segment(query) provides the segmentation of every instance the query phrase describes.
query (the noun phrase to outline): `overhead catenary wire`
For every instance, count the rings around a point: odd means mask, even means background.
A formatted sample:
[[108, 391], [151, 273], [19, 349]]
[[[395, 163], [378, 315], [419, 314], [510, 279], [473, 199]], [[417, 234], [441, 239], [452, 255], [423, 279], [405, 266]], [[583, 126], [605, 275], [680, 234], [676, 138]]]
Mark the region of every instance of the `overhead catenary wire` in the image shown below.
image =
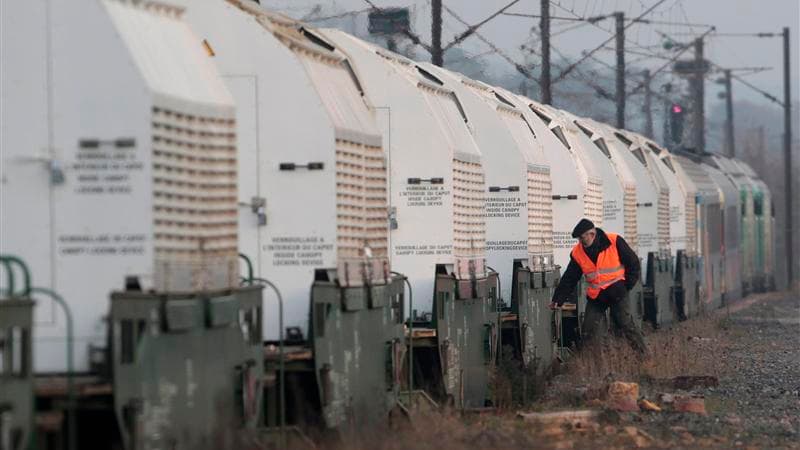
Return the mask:
[[[602, 75], [595, 72], [588, 76], [584, 74], [576, 65], [575, 69], [582, 81], [590, 87], [602, 98], [613, 100], [612, 94], [605, 88], [595, 82], [595, 78]], [[609, 69], [616, 70], [616, 68], [605, 62], [593, 56], [590, 56], [591, 60]], [[521, 49], [535, 55], [540, 56], [532, 46], [526, 44], [521, 45]], [[553, 46], [550, 47], [563, 59], [566, 60], [568, 59], [565, 54]], [[667, 98], [657, 93], [653, 93], [654, 96], [662, 99]], [[590, 22], [581, 22], [580, 25], [584, 25]], [[662, 56], [661, 57], [666, 59], [666, 57]]]
[[[707, 24], [697, 23], [679, 22], [665, 21], [646, 19], [627, 18], [623, 21], [636, 24], [659, 25], [671, 25], [687, 27], [710, 27], [713, 25]], [[610, 16], [608, 13], [600, 15], [585, 17], [578, 16], [574, 17], [558, 16], [550, 16], [551, 20], [571, 21], [582, 22], [598, 22]], [[508, 13], [502, 13], [502, 15], [513, 17], [534, 18], [541, 18], [541, 15], [526, 13]]]
[[[587, 17], [589, 18], [579, 17], [550, 16], [548, 17], [552, 20], [573, 21], [583, 22], [587, 22], [598, 21], [606, 18], [608, 15], [600, 15], [602, 16]], [[533, 18], [540, 18], [543, 16], [537, 14], [517, 13], [508, 13], [504, 12], [502, 15], [514, 17]]]
[[[601, 48], [616, 38], [616, 32], [601, 27], [594, 23], [592, 24], [597, 27], [611, 34], [612, 35], [597, 47], [590, 51], [585, 53], [581, 58], [566, 69], [554, 80], [554, 83], [561, 80], [579, 64], [590, 57]], [[660, 0], [640, 14], [634, 19], [626, 25], [622, 29], [626, 29], [644, 17], [660, 5], [667, 0]], [[637, 42], [636, 46], [641, 46]], [[572, 11], [573, 15], [574, 11]]]
[[311, 23], [324, 21], [346, 17], [357, 15], [367, 12], [372, 11], [371, 7], [358, 10], [350, 11], [326, 16], [318, 17], [303, 18], [303, 21]]
[[477, 29], [503, 13], [509, 8], [521, 0], [513, 0], [502, 8], [476, 24], [472, 25], [468, 25], [466, 30], [457, 36], [448, 44], [444, 46], [443, 50], [447, 50], [453, 46], [458, 44], [468, 37], [472, 34], [476, 32]]
[[[781, 106], [785, 106], [783, 102], [773, 95], [762, 89], [756, 86], [740, 76], [735, 74], [731, 74], [731, 78], [735, 79], [745, 86], [760, 94], [769, 100]], [[755, 33], [761, 37], [771, 37], [778, 34], [774, 33]], [[709, 63], [718, 70], [725, 70], [722, 66], [709, 60]], [[705, 34], [709, 33], [714, 30], [709, 30], [700, 37], [702, 39]], [[664, 35], [671, 39], [673, 38], [669, 35]]]
[[[631, 39], [628, 36], [625, 41], [644, 51], [652, 53], [655, 56], [664, 57], [664, 55], [660, 55], [656, 53], [651, 52], [648, 46], [642, 44], [637, 40]], [[600, 26], [601, 21], [593, 21], [589, 22], [585, 22], [605, 32], [610, 34], [613, 38], [615, 35], [615, 31]], [[576, 14], [575, 12], [555, 4], [563, 10], [571, 13], [572, 14]], [[639, 19], [638, 22], [644, 23], [644, 19]], [[628, 19], [634, 21], [637, 19]]]
[[[473, 31], [473, 33], [476, 37], [493, 50], [502, 58], [506, 60], [510, 64], [522, 75], [538, 84], [539, 80], [523, 65], [516, 61], [477, 31]], [[449, 7], [443, 4], [442, 6], [444, 10], [459, 22], [466, 26], [470, 27], [471, 26]]]
[[[687, 44], [682, 46], [678, 52], [671, 58], [665, 62], [662, 66], [658, 67], [655, 71], [651, 72], [651, 76], [654, 76], [669, 66], [674, 62], [685, 52], [693, 46]], [[643, 86], [644, 88], [644, 83], [641, 83], [629, 93], [629, 95], [638, 92]], [[696, 39], [703, 39], [707, 34], [712, 32], [715, 29], [713, 28], [707, 30], [699, 37]]]

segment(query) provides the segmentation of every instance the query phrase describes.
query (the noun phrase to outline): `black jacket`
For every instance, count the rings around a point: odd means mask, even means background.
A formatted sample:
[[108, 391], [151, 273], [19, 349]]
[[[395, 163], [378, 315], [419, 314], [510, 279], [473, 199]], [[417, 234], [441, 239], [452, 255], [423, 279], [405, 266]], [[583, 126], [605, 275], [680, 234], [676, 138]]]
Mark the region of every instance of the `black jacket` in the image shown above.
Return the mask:
[[[625, 279], [611, 285], [601, 291], [596, 301], [608, 302], [625, 296], [629, 290], [633, 288], [639, 280], [641, 270], [639, 258], [622, 237], [618, 235], [616, 243], [620, 261], [625, 269]], [[552, 301], [560, 305], [566, 301], [572, 293], [583, 275], [582, 269], [571, 255], [570, 261], [558, 284], [553, 295]], [[597, 234], [594, 243], [584, 250], [591, 260], [596, 263], [599, 253], [608, 248], [612, 244], [605, 232], [601, 228], [596, 228]]]

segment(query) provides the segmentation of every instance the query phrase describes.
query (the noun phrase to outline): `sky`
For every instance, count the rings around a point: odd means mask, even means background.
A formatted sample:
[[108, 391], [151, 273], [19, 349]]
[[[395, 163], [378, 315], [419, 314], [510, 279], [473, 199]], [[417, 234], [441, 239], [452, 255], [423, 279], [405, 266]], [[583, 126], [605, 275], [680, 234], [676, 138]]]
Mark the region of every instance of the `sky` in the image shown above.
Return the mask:
[[[750, 83], [782, 100], [783, 96], [782, 38], [726, 37], [722, 33], [780, 32], [783, 26], [790, 27], [793, 83], [792, 99], [800, 98], [800, 76], [798, 72], [800, 57], [800, 0], [665, 0], [645, 17], [655, 21], [698, 24], [694, 26], [665, 24], [647, 25], [634, 24], [626, 30], [626, 49], [636, 52], [664, 51], [661, 47], [665, 39], [658, 32], [665, 33], [680, 42], [688, 42], [712, 25], [717, 29], [706, 42], [705, 57], [720, 66], [732, 69]], [[571, 29], [581, 23], [554, 19], [551, 25], [554, 64], [564, 66], [557, 58], [556, 50], [563, 53], [569, 61], [576, 61], [582, 52], [593, 48], [612, 36], [614, 19], [606, 19], [595, 26], [587, 24]], [[520, 63], [525, 60], [518, 46], [532, 38], [533, 47], [538, 49], [538, 35], [531, 33], [531, 27], [538, 27], [539, 18], [499, 16], [479, 29], [479, 33]], [[551, 0], [552, 17], [589, 17], [621, 11], [628, 17], [637, 17], [660, 0]], [[263, 5], [299, 19], [318, 17], [355, 11], [365, 11], [369, 6], [365, 0], [262, 0]], [[477, 23], [512, 0], [443, 0], [444, 4], [469, 23]], [[411, 8], [414, 31], [426, 41], [430, 41], [430, 0], [372, 0], [377, 7], [406, 6]], [[466, 27], [445, 11], [443, 15], [443, 42], [448, 42]], [[733, 82], [734, 99], [770, 103], [762, 95], [738, 82]], [[462, 42], [461, 48], [471, 55], [485, 55], [490, 48], [474, 36]], [[520, 0], [506, 12], [539, 14], [541, 3], [537, 0]], [[664, 64], [664, 60], [652, 59], [640, 60], [640, 56], [631, 53], [626, 55], [629, 65], [654, 70]], [[706, 86], [708, 107], [720, 101], [717, 97], [723, 86], [712, 83], [716, 76], [712, 76]], [[506, 61], [495, 55], [488, 57], [494, 71], [513, 71]], [[601, 50], [593, 55], [611, 65], [615, 64], [612, 39], [609, 50]], [[768, 67], [772, 69], [756, 73], [737, 72], [736, 67]], [[665, 70], [653, 86], [661, 85], [671, 77]], [[527, 62], [538, 63], [538, 57], [529, 55]], [[427, 57], [423, 49], [417, 52], [421, 59]], [[609, 69], [600, 76], [613, 76], [613, 72]], [[554, 78], [560, 72], [557, 66], [553, 70]], [[630, 88], [635, 85], [635, 80], [628, 80]], [[690, 49], [683, 56], [693, 56]]]

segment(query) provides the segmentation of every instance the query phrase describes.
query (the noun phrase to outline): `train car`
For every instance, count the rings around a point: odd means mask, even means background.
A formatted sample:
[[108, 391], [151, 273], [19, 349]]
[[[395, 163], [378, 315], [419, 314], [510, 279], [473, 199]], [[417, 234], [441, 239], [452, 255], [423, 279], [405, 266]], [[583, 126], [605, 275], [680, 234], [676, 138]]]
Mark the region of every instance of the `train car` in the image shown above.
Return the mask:
[[416, 63], [336, 30], [325, 30], [323, 38], [349, 55], [363, 87], [365, 95], [379, 113], [379, 123], [387, 146], [390, 171], [390, 203], [392, 219], [391, 244], [391, 261], [394, 268], [406, 276], [416, 297], [413, 314], [414, 330], [411, 336], [416, 374], [411, 387], [423, 387], [436, 398], [459, 408], [484, 407], [489, 399], [488, 380], [491, 365], [497, 349], [497, 300], [496, 277], [488, 273], [486, 265], [485, 184], [483, 158], [469, 129], [469, 119], [459, 98], [440, 78]]
[[669, 230], [670, 185], [664, 177], [651, 149], [646, 144], [640, 135], [624, 130], [618, 130], [613, 133], [618, 141], [627, 147], [629, 152], [645, 167], [653, 185], [657, 187], [658, 196], [655, 203], [638, 205], [642, 208], [651, 208], [655, 210], [656, 222], [655, 227], [640, 227], [639, 244], [644, 262], [642, 267], [644, 319], [656, 328], [673, 321], [675, 314], [672, 293], [673, 284], [669, 246]]
[[2, 147], [4, 151], [2, 253], [15, 255], [30, 264], [35, 307], [31, 348], [38, 418], [48, 428], [36, 431], [40, 442], [76, 442], [81, 448], [100, 447], [157, 448], [179, 442], [195, 448], [230, 448], [237, 432], [255, 426], [255, 419], [238, 408], [239, 398], [255, 401], [260, 397], [260, 383], [252, 383], [241, 397], [241, 379], [263, 379], [262, 345], [246, 340], [243, 328], [258, 329], [260, 320], [243, 320], [243, 313], [260, 309], [260, 287], [240, 287], [237, 244], [236, 152], [234, 102], [200, 40], [180, 18], [181, 9], [155, 2], [139, 4], [100, 0], [83, 0], [74, 2], [12, 3], [2, 16], [4, 105], [16, 112], [3, 118]]
[[[621, 191], [618, 180], [612, 176], [612, 171], [607, 163], [600, 158], [598, 153], [594, 146], [585, 140], [583, 135], [570, 120], [568, 113], [544, 104], [536, 104], [532, 103], [530, 107], [540, 119], [569, 152], [580, 175], [575, 178], [585, 178], [584, 187], [593, 191], [591, 197], [585, 197], [584, 214], [570, 217], [566, 222], [568, 231], [562, 235], [562, 252], [566, 254], [561, 262], [565, 268], [569, 261], [569, 255], [576, 242], [571, 235], [571, 230], [581, 217], [588, 217], [599, 227], [606, 227], [606, 219], [610, 219], [610, 224], [616, 228], [619, 224], [618, 215], [607, 216], [605, 212], [606, 208], [606, 201], [618, 204]], [[581, 284], [577, 292], [576, 301], [579, 313], [583, 313], [585, 306], [585, 285]], [[591, 215], [587, 209], [589, 199], [596, 201], [595, 207], [600, 206]], [[558, 200], [564, 200], [564, 196], [560, 196]], [[566, 200], [572, 199], [567, 195]]]
[[[238, 256], [235, 250], [236, 220], [229, 217], [229, 204], [210, 212], [207, 226], [188, 227], [163, 203], [176, 188], [163, 175], [174, 170], [167, 155], [152, 149], [152, 143], [171, 131], [173, 122], [197, 122], [198, 132], [209, 130], [208, 145], [225, 145], [230, 158], [205, 162], [213, 172], [218, 191], [209, 201], [226, 201], [235, 191], [235, 171], [227, 166], [235, 160], [233, 102], [211, 63], [205, 59], [185, 24], [174, 25], [170, 8], [134, 8], [114, 2], [84, 1], [77, 5], [19, 6], [5, 15], [24, 18], [3, 25], [17, 39], [4, 39], [3, 79], [6, 104], [26, 106], [16, 114], [4, 118], [3, 145], [5, 152], [3, 202], [4, 207], [3, 252], [19, 255], [28, 262], [34, 275], [70, 299], [76, 321], [76, 371], [89, 369], [88, 346], [105, 344], [104, 313], [110, 291], [124, 287], [127, 276], [135, 277], [143, 290], [184, 290], [238, 286]], [[40, 372], [65, 370], [65, 322], [50, 301], [37, 308], [35, 323], [41, 326], [33, 341], [36, 355], [33, 366]], [[186, 53], [178, 60], [165, 51], [144, 54], [157, 39], [132, 33], [138, 19], [143, 26], [168, 22], [160, 28]], [[38, 59], [31, 56], [40, 46], [18, 45], [39, 20], [44, 28], [47, 13], [53, 18], [49, 47], [42, 44]], [[89, 68], [93, 57], [108, 54], [111, 76], [102, 76]], [[84, 33], [66, 32], [65, 27], [85, 20]], [[187, 238], [181, 243], [174, 233], [185, 225]], [[120, 108], [120, 92], [130, 92], [125, 108]], [[204, 250], [195, 248], [203, 235]], [[192, 115], [179, 109], [198, 111]]]
[[487, 264], [498, 272], [500, 282], [501, 318], [501, 345], [510, 345], [526, 367], [533, 367], [542, 374], [547, 369], [554, 353], [550, 312], [547, 307], [551, 299], [556, 276], [553, 265], [552, 236], [552, 194], [550, 169], [546, 162], [543, 150], [522, 113], [504, 94], [485, 84], [429, 64], [422, 64], [424, 68], [437, 76], [458, 96], [471, 125], [470, 129], [481, 152], [487, 188], [486, 201]]
[[771, 194], [765, 182], [759, 178], [753, 169], [746, 162], [739, 160], [734, 161], [739, 165], [745, 177], [749, 179], [753, 189], [754, 237], [754, 289], [758, 292], [774, 289], [774, 259], [773, 236], [774, 220]]
[[721, 277], [722, 306], [741, 297], [742, 287], [740, 276], [741, 272], [741, 262], [739, 250], [740, 239], [739, 234], [740, 216], [741, 212], [740, 205], [740, 193], [736, 186], [725, 174], [720, 167], [724, 167], [724, 163], [720, 163], [713, 154], [708, 154], [703, 157], [702, 167], [717, 186], [720, 197], [721, 209], [721, 225], [720, 236], [722, 240], [722, 249], [723, 261]]
[[750, 178], [746, 176], [736, 160], [720, 155], [714, 155], [712, 158], [720, 169], [736, 187], [739, 193], [740, 208], [739, 225], [739, 247], [741, 287], [742, 295], [746, 295], [753, 291], [755, 283], [756, 272], [756, 250], [755, 209], [754, 200], [756, 188]]
[[680, 182], [680, 178], [671, 155], [666, 149], [650, 139], [640, 137], [654, 162], [653, 167], [659, 171], [669, 187], [669, 259], [668, 264], [673, 275], [672, 298], [672, 320], [683, 320], [687, 318], [692, 304], [696, 302], [696, 263], [688, 250], [692, 248], [692, 242], [695, 234], [694, 213], [694, 193]]
[[[701, 165], [700, 159], [695, 155], [684, 153], [675, 153], [672, 158], [679, 181], [687, 192], [695, 191], [696, 231], [695, 249], [698, 259], [698, 278], [697, 307], [698, 313], [710, 311], [721, 306], [722, 288], [721, 278], [723, 261], [721, 213], [722, 207], [718, 187]], [[694, 313], [690, 309], [690, 315]]]
[[[553, 242], [554, 263], [558, 273], [569, 264], [570, 253], [576, 242], [571, 236], [572, 229], [581, 217], [586, 217], [598, 226], [602, 226], [603, 216], [603, 180], [592, 165], [587, 166], [567, 140], [565, 131], [561, 124], [548, 112], [544, 106], [525, 97], [502, 91], [522, 112], [542, 146], [546, 160], [552, 173], [560, 175], [552, 177]], [[581, 313], [585, 305], [582, 286], [570, 300], [577, 306], [574, 310], [557, 311], [555, 320], [557, 326], [556, 337], [561, 350], [573, 347], [579, 341]]]
[[697, 248], [697, 187], [690, 181], [684, 183], [685, 177], [674, 155], [665, 149], [653, 144], [662, 150], [656, 156], [672, 174], [678, 188], [678, 195], [670, 198], [682, 203], [682, 207], [677, 207], [677, 214], [670, 214], [671, 228], [671, 246], [674, 254], [673, 261], [674, 283], [673, 297], [679, 321], [697, 314], [699, 297], [699, 262]]
[[[186, 20], [201, 34], [199, 43], [206, 46], [236, 101], [240, 153], [239, 174], [239, 212], [240, 251], [250, 257], [254, 279], [266, 279], [276, 286], [283, 298], [283, 330], [275, 306], [263, 312], [269, 376], [266, 424], [277, 425], [281, 420], [280, 408], [285, 408], [289, 424], [322, 424], [323, 428], [340, 429], [354, 422], [367, 424], [383, 422], [396, 403], [403, 352], [403, 280], [392, 274], [388, 256], [387, 170], [381, 132], [348, 57], [311, 29], [287, 17], [265, 11], [255, 3], [215, 0], [186, 2]], [[277, 379], [281, 358], [291, 362], [283, 387]], [[282, 334], [289, 343], [287, 355], [278, 354], [278, 339]], [[286, 391], [286, 403], [281, 405], [281, 388]]]

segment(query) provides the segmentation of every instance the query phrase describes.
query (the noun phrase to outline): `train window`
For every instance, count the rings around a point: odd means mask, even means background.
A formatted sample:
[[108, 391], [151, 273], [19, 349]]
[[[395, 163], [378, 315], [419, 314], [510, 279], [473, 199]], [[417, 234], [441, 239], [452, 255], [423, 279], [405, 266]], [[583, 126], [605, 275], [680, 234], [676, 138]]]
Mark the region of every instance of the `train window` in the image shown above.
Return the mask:
[[123, 319], [119, 321], [120, 331], [120, 360], [121, 364], [131, 364], [135, 362], [135, 333], [133, 320], [129, 319]]
[[745, 217], [747, 214], [747, 200], [746, 202], [747, 196], [746, 191], [742, 190], [740, 192], [740, 213], [741, 217]]
[[763, 214], [763, 196], [759, 194], [758, 194], [754, 196], [754, 214], [757, 216], [762, 216]]

